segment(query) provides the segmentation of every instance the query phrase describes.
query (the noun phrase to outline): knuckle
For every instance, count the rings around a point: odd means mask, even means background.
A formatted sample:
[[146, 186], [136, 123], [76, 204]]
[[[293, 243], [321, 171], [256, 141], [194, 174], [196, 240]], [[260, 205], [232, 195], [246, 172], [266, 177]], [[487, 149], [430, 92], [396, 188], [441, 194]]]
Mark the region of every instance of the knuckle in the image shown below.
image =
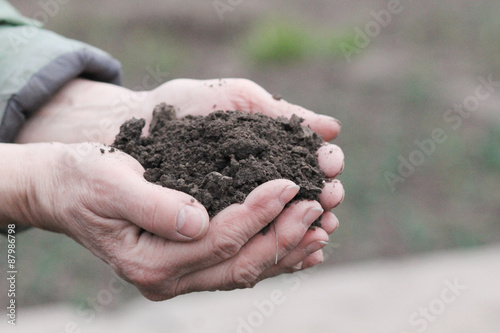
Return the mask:
[[281, 249], [282, 249], [287, 253], [288, 253], [295, 249], [298, 243], [298, 241], [294, 241], [293, 239], [285, 237], [282, 237], [278, 239], [278, 244], [279, 244]]
[[163, 269], [143, 263], [129, 262], [121, 265], [121, 273], [120, 275], [125, 277], [125, 279], [137, 287], [145, 296], [149, 298], [146, 294], [157, 294], [155, 299], [161, 296], [159, 292], [163, 290], [170, 285], [173, 277], [173, 275]]
[[154, 302], [162, 301], [169, 298], [154, 292], [144, 291], [141, 290], [141, 294], [147, 299]]
[[160, 285], [164, 282], [164, 278], [154, 270], [146, 268], [141, 268], [139, 269], [135, 269], [127, 273], [129, 279], [133, 284], [142, 289], [150, 290], [155, 288]]
[[238, 266], [233, 270], [232, 275], [232, 282], [235, 287], [241, 289], [248, 288], [252, 288], [259, 282], [260, 270], [253, 266], [247, 265], [249, 266]]
[[141, 215], [145, 218], [143, 219], [149, 223], [150, 223], [150, 227], [152, 232], [156, 231], [156, 225], [158, 220], [159, 220], [158, 216], [159, 210], [159, 202], [155, 200], [146, 200], [143, 204], [141, 208]]
[[270, 223], [278, 216], [281, 211], [283, 207], [274, 205], [276, 203], [270, 200], [268, 201], [257, 201], [249, 203], [245, 202], [243, 207], [245, 208], [245, 216], [247, 216], [248, 220], [251, 225], [259, 225], [263, 227]]
[[275, 208], [269, 200], [264, 200], [252, 201], [254, 202], [245, 203], [245, 207], [247, 211], [248, 216], [252, 217], [257, 220], [265, 220], [267, 221], [270, 217], [274, 217], [276, 215], [273, 208]]
[[177, 294], [169, 292], [161, 292], [154, 290], [154, 291], [142, 289], [139, 288], [140, 293], [146, 298], [151, 301], [156, 302], [158, 302], [170, 299], [175, 297]]
[[214, 256], [222, 261], [229, 259], [235, 256], [240, 250], [242, 246], [240, 242], [231, 237], [224, 235], [223, 237], [219, 237], [215, 245], [213, 252]]
[[257, 84], [249, 79], [243, 78], [239, 78], [235, 80], [235, 82], [238, 86], [239, 85], [244, 88], [253, 87], [257, 86]]

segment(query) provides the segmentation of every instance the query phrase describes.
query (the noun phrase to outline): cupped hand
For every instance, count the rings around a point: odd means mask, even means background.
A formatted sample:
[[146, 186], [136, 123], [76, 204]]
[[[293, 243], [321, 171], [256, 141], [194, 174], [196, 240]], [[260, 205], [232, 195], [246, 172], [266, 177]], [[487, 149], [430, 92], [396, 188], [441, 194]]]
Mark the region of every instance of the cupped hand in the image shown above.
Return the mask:
[[[156, 105], [162, 102], [175, 106], [178, 111], [178, 116], [182, 117], [188, 115], [205, 115], [217, 110], [238, 110], [253, 113], [257, 112], [273, 117], [284, 116], [289, 118], [293, 113], [305, 119], [303, 125], [308, 125], [316, 132], [322, 136], [325, 141], [330, 141], [340, 134], [341, 126], [339, 121], [333, 117], [317, 114], [300, 106], [291, 104], [279, 97], [275, 97], [260, 86], [252, 81], [245, 79], [230, 79], [195, 80], [191, 79], [176, 79], [165, 83], [151, 91], [144, 104], [149, 104], [151, 110]], [[141, 116], [147, 120], [152, 118], [150, 112]]]
[[[177, 115], [181, 117], [188, 115], [206, 115], [216, 110], [239, 110], [251, 113], [261, 113], [273, 117], [283, 116], [289, 118], [293, 113], [305, 119], [303, 124], [309, 126], [325, 140], [325, 144], [318, 151], [318, 162], [327, 179], [320, 200], [321, 204], [326, 212], [322, 219], [322, 227], [328, 231], [334, 229], [338, 223], [336, 217], [329, 211], [341, 203], [344, 198], [344, 189], [341, 183], [334, 178], [344, 170], [344, 155], [341, 149], [336, 145], [326, 143], [337, 137], [341, 129], [341, 123], [336, 119], [329, 116], [317, 114], [300, 106], [291, 104], [282, 99], [272, 95], [256, 83], [246, 79], [230, 79], [195, 80], [191, 79], [176, 79], [165, 83], [152, 91], [145, 98], [144, 105], [150, 105], [146, 110], [151, 110], [156, 105], [164, 101], [176, 107]], [[149, 128], [149, 123], [152, 117], [151, 112], [146, 112], [140, 116], [146, 120], [145, 129]]]
[[[147, 136], [147, 129], [152, 117], [152, 111], [157, 104], [165, 102], [175, 106], [180, 117], [187, 115], [205, 115], [215, 110], [239, 110], [247, 112], [259, 112], [273, 117], [282, 116], [289, 117], [294, 113], [305, 119], [304, 124], [309, 126], [325, 139], [325, 144], [318, 152], [319, 164], [328, 179], [325, 185], [320, 201], [325, 211], [331, 210], [343, 200], [344, 190], [341, 183], [333, 179], [344, 169], [344, 154], [338, 146], [326, 143], [336, 137], [340, 132], [340, 122], [332, 117], [317, 114], [300, 106], [291, 104], [282, 99], [273, 97], [270, 93], [252, 81], [244, 79], [222, 79], [206, 80], [176, 79], [165, 83], [151, 91], [137, 92], [121, 87], [109, 84], [81, 79], [75, 79], [60, 90], [53, 98], [28, 120], [15, 141], [19, 143], [48, 142], [56, 141], [65, 143], [96, 142], [111, 144], [118, 133], [120, 125], [125, 121], [133, 117], [145, 119], [147, 124], [144, 130]], [[328, 211], [323, 218], [322, 226], [329, 231], [338, 221]]]
[[[83, 144], [66, 148], [79, 162], [72, 168], [53, 168], [54, 172], [64, 172], [55, 179], [70, 179], [67, 183], [81, 189], [78, 197], [64, 209], [53, 203], [47, 206], [46, 221], [58, 221], [46, 224], [39, 222], [32, 225], [68, 234], [111, 265], [123, 277], [136, 285], [146, 297], [157, 300], [196, 290], [228, 289], [251, 285], [264, 278], [287, 272], [310, 267], [322, 261], [322, 248], [338, 225], [338, 219], [329, 211], [342, 201], [344, 194], [342, 184], [334, 179], [344, 168], [344, 155], [339, 147], [325, 142], [318, 152], [319, 165], [328, 179], [320, 197], [320, 202], [299, 202], [283, 210], [284, 203], [278, 199], [290, 182], [281, 179], [267, 183], [256, 189], [242, 205], [233, 205], [221, 212], [209, 223], [205, 209], [188, 195], [147, 183], [141, 175], [144, 171], [137, 161], [120, 152], [110, 153], [107, 148]], [[203, 81], [183, 79], [170, 81], [150, 92], [134, 92], [121, 87], [79, 79], [68, 84], [25, 125], [17, 139], [18, 143], [57, 141], [67, 143], [93, 141], [111, 144], [122, 122], [133, 117], [151, 120], [153, 106], [163, 102], [176, 106], [179, 116], [207, 114], [215, 110], [237, 109], [248, 112], [259, 112], [272, 116], [290, 116], [294, 113], [304, 118], [306, 124], [328, 141], [336, 137], [340, 130], [340, 122], [330, 117], [317, 114], [273, 96], [251, 81], [240, 79], [228, 79]], [[276, 218], [280, 261], [274, 265], [276, 247], [274, 232], [263, 235], [257, 232]], [[320, 216], [320, 207], [324, 212], [321, 217], [322, 228], [309, 229], [302, 221], [308, 210]], [[66, 192], [46, 186], [44, 193], [74, 193], [62, 184]], [[78, 159], [78, 152], [83, 150], [90, 156]]]
[[[252, 286], [261, 279], [313, 265], [322, 260], [317, 251], [328, 242], [328, 233], [321, 228], [309, 229], [310, 225], [324, 212], [321, 205], [314, 201], [300, 201], [283, 208], [298, 193], [299, 187], [289, 180], [273, 180], [260, 186], [250, 193], [243, 203], [229, 206], [214, 217], [209, 226], [207, 214], [203, 206], [184, 193], [157, 186], [144, 180], [142, 166], [130, 156], [107, 146], [90, 143], [68, 145], [60, 144], [30, 144], [23, 147], [33, 163], [26, 165], [24, 178], [29, 187], [29, 203], [17, 211], [24, 214], [17, 217], [35, 227], [67, 234], [114, 268], [120, 276], [137, 286], [143, 295], [152, 300], [162, 300], [193, 291], [234, 289]], [[273, 220], [278, 236], [277, 244], [274, 232], [259, 232]], [[195, 222], [196, 228], [183, 229], [187, 220]], [[279, 261], [275, 264], [276, 249]]]

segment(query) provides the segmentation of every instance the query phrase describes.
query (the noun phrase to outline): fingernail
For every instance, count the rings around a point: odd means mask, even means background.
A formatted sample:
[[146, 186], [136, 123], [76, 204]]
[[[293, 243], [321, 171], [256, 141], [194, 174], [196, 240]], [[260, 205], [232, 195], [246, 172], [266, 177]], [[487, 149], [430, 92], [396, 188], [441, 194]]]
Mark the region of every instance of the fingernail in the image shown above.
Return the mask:
[[315, 241], [308, 245], [305, 250], [307, 255], [309, 255], [321, 249], [327, 245], [328, 243], [328, 241]]
[[308, 227], [317, 219], [319, 218], [324, 211], [322, 208], [318, 207], [313, 207], [315, 208], [310, 208], [305, 214], [303, 218], [303, 224], [307, 226]]
[[303, 262], [301, 262], [296, 265], [292, 267], [292, 269], [297, 270], [297, 271], [302, 269]]
[[280, 196], [280, 202], [284, 205], [287, 203], [299, 192], [300, 188], [298, 185], [294, 184], [289, 186], [284, 189]]
[[207, 226], [207, 222], [205, 216], [202, 211], [198, 208], [190, 205], [185, 205], [179, 212], [177, 216], [177, 232], [182, 235], [189, 238], [195, 238], [201, 235], [205, 230]]
[[340, 126], [342, 126], [342, 123], [337, 119], [333, 117], [325, 115], [321, 115], [321, 117], [328, 121], [332, 121], [336, 123]]

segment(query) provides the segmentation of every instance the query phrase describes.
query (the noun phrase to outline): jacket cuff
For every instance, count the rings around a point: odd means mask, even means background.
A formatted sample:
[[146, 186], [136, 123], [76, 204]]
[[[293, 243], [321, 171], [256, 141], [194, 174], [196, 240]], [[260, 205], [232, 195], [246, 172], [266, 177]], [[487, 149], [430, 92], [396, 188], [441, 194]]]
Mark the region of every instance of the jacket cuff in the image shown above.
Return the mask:
[[[56, 93], [60, 88], [73, 79], [78, 77], [115, 84], [121, 84], [121, 66], [119, 62], [101, 50], [80, 42], [65, 38], [49, 31], [31, 26], [22, 26], [18, 27], [0, 27], [0, 48], [4, 45], [7, 51], [0, 55], [0, 142], [13, 142], [20, 129], [28, 117], [34, 113]], [[23, 29], [29, 29], [35, 37], [29, 38], [23, 38]]]

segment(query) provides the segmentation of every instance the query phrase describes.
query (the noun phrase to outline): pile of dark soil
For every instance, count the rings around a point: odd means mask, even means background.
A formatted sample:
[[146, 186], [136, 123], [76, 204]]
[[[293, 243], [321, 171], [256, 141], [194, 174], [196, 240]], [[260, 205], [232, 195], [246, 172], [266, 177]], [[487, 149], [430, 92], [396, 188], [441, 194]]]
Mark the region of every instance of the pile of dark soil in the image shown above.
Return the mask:
[[188, 116], [177, 120], [174, 108], [162, 103], [154, 109], [148, 137], [140, 136], [145, 123], [144, 119], [134, 119], [127, 121], [122, 125], [113, 145], [138, 160], [146, 170], [144, 176], [147, 180], [156, 184], [190, 194], [204, 205], [211, 217], [231, 204], [243, 202], [248, 193], [264, 182], [275, 179], [288, 179], [294, 181], [301, 188], [294, 200], [317, 200], [322, 189], [325, 176], [319, 168], [317, 160], [317, 151], [323, 141], [319, 136], [307, 127], [301, 125], [302, 119], [294, 115], [290, 119], [282, 118], [274, 119], [261, 114], [253, 114], [237, 111], [217, 111], [205, 116]]

